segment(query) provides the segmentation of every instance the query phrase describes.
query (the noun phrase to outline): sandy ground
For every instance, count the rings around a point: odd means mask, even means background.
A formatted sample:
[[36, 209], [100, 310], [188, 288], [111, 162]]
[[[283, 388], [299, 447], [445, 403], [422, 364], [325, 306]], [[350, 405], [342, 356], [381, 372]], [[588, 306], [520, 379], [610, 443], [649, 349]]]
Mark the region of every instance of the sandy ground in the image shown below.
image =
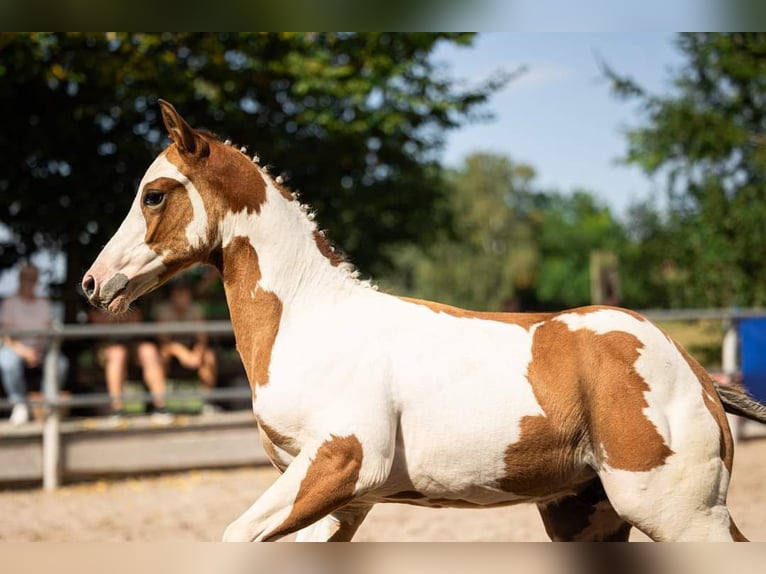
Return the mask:
[[[269, 468], [248, 468], [223, 471], [194, 471], [169, 475], [111, 481], [101, 481], [67, 486], [54, 493], [45, 493], [39, 490], [7, 490], [0, 493], [0, 541], [218, 541], [226, 525], [250, 505], [276, 479], [277, 473]], [[547, 539], [535, 507], [531, 505], [479, 510], [447, 509], [426, 509], [388, 503], [374, 508], [357, 534], [355, 541], [543, 541]], [[740, 443], [736, 451], [734, 473], [729, 496], [730, 509], [742, 531], [752, 540], [766, 541], [766, 439], [760, 438]], [[632, 540], [646, 540], [645, 536], [633, 530]]]

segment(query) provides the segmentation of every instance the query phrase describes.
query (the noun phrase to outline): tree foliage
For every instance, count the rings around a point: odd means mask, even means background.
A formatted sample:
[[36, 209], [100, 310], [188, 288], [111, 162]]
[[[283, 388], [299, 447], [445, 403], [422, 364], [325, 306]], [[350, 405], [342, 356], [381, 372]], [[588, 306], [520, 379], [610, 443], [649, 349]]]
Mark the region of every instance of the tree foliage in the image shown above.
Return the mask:
[[537, 261], [537, 253], [530, 242], [534, 231], [527, 214], [528, 185], [534, 173], [528, 167], [515, 165], [506, 158], [492, 155], [476, 154], [466, 159], [464, 170], [450, 174], [446, 207], [453, 223], [450, 233], [444, 233], [430, 246], [409, 246], [395, 252], [397, 274], [388, 278], [390, 284], [413, 295], [470, 308], [500, 308], [506, 298], [514, 295], [518, 285], [524, 286], [531, 281]]
[[[558, 309], [591, 304], [590, 258], [593, 252], [608, 252], [619, 256], [623, 261], [628, 240], [624, 228], [614, 217], [609, 209], [586, 191], [578, 190], [571, 194], [544, 193], [539, 201], [542, 221], [537, 239], [539, 245], [541, 265], [534, 296], [541, 307]], [[635, 277], [627, 274], [622, 281], [630, 286]], [[628, 298], [622, 301], [629, 306], [636, 303]]]
[[645, 267], [661, 274], [666, 304], [692, 306], [763, 305], [766, 301], [766, 97], [766, 34], [695, 34], [680, 34], [676, 43], [686, 58], [685, 65], [674, 73], [674, 90], [669, 95], [659, 96], [647, 93], [640, 85], [610, 69], [606, 70], [616, 94], [639, 103], [645, 115], [646, 124], [628, 131], [629, 151], [626, 160], [661, 178], [665, 183], [668, 201], [668, 217], [649, 216], [645, 207], [637, 213], [639, 227], [650, 222], [655, 232], [646, 236], [650, 253], [657, 257]]
[[467, 308], [497, 310], [520, 307], [524, 309], [556, 309], [588, 304], [590, 300], [589, 258], [592, 250], [620, 250], [626, 240], [624, 230], [607, 209], [584, 190], [567, 195], [535, 188], [533, 168], [493, 154], [475, 154], [466, 159], [463, 168], [450, 174], [446, 209], [453, 221], [453, 233], [444, 235], [427, 247], [413, 246], [395, 250], [396, 272], [386, 277], [386, 286], [420, 297], [442, 301]]
[[256, 152], [278, 172], [286, 171], [291, 183], [319, 212], [322, 223], [362, 269], [370, 272], [385, 266], [385, 249], [398, 243], [427, 241], [440, 224], [441, 175], [435, 160], [444, 132], [481, 113], [481, 104], [509, 78], [499, 75], [476, 87], [463, 87], [437, 69], [430, 56], [440, 41], [470, 46], [471, 34], [219, 34], [193, 33], [137, 34], [1, 34], [0, 40], [0, 221], [11, 228], [15, 239], [2, 247], [4, 264], [46, 246], [67, 252], [69, 284], [75, 281], [124, 216], [143, 170], [165, 142], [155, 98], [162, 97], [174, 103], [193, 125], [210, 129]]

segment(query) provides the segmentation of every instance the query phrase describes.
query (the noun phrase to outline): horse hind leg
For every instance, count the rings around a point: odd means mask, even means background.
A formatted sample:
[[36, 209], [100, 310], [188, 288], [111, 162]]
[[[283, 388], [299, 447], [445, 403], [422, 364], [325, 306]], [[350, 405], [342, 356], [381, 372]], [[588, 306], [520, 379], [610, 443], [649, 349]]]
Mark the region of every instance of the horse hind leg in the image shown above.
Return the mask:
[[739, 529], [730, 515], [729, 518], [730, 526], [729, 524], [730, 533], [732, 541], [739, 542], [747, 542], [749, 541], [745, 536]]
[[[733, 442], [723, 409], [708, 383], [707, 375], [697, 362], [665, 344], [656, 344], [648, 341], [643, 356], [624, 384], [604, 385], [607, 391], [598, 396], [593, 408], [591, 444], [596, 445], [592, 464], [616, 513], [623, 519], [656, 541], [728, 541], [744, 538], [732, 522], [726, 502], [733, 460]], [[618, 403], [623, 408], [609, 408]]]
[[631, 525], [620, 517], [613, 508], [599, 479], [597, 478], [587, 484], [575, 494], [547, 504], [538, 506], [546, 531], [552, 541], [628, 541], [631, 529]]
[[609, 498], [617, 513], [655, 541], [721, 541], [746, 540], [731, 519], [725, 500], [725, 495], [728, 477], [721, 477], [719, 472], [710, 468], [691, 468], [683, 475], [664, 468], [646, 473], [634, 473], [627, 471], [618, 471], [600, 475]]
[[672, 454], [649, 469], [633, 470], [613, 468], [604, 460], [596, 470], [609, 500], [618, 515], [654, 540], [661, 541], [728, 541], [745, 539], [731, 518], [726, 502], [730, 477], [731, 457], [721, 458], [718, 431], [705, 433], [701, 418], [694, 424], [688, 423], [689, 432], [675, 432], [670, 443]]
[[350, 541], [364, 520], [372, 506], [367, 504], [357, 503], [345, 506], [324, 517], [315, 523], [299, 531], [296, 538], [296, 542], [346, 542]]

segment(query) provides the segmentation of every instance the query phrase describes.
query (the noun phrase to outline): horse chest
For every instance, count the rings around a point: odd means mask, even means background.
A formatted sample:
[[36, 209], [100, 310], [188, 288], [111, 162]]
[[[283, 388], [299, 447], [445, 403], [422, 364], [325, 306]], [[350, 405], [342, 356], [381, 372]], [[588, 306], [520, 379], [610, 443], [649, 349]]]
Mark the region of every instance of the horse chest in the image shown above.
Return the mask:
[[259, 432], [262, 445], [265, 453], [274, 466], [281, 472], [284, 472], [294, 458], [296, 453], [291, 454], [286, 449], [291, 447], [292, 442], [290, 438], [282, 435], [267, 425], [259, 422]]

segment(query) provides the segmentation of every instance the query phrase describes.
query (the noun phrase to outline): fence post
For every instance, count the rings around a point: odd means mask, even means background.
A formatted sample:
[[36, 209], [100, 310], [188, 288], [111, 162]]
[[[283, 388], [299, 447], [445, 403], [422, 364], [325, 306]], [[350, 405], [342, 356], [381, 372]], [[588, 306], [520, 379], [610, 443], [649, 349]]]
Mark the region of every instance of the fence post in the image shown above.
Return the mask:
[[[739, 370], [739, 362], [738, 358], [739, 344], [737, 326], [735, 318], [728, 322], [722, 343], [722, 369], [724, 373], [730, 381], [734, 382]], [[727, 415], [734, 442], [738, 441], [743, 436], [745, 419], [734, 415]]]
[[61, 447], [60, 424], [60, 411], [58, 406], [59, 394], [58, 368], [61, 349], [61, 339], [58, 333], [61, 325], [54, 325], [54, 331], [49, 350], [45, 358], [43, 383], [44, 412], [42, 452], [43, 456], [43, 489], [49, 491], [54, 490], [59, 487], [61, 479], [61, 466], [60, 455]]
[[735, 377], [739, 369], [738, 360], [738, 336], [736, 322], [733, 320], [728, 322], [722, 344], [722, 371], [728, 376]]

